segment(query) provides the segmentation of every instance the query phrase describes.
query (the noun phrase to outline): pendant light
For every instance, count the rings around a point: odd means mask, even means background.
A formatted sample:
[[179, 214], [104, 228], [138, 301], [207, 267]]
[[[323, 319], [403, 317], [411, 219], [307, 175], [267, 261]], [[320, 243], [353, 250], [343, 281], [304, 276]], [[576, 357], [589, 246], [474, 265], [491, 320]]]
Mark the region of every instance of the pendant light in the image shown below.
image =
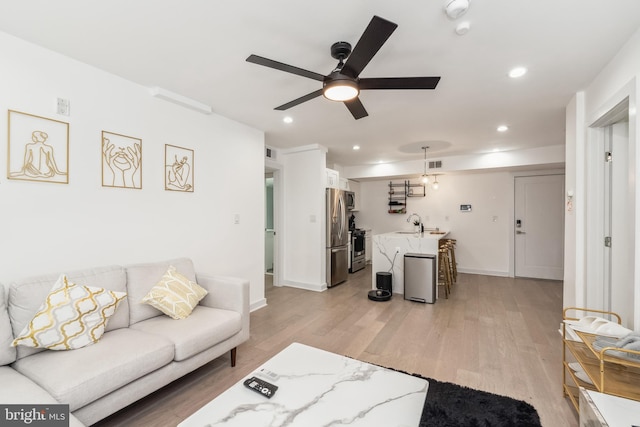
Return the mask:
[[437, 180], [437, 175], [434, 175], [434, 182], [432, 184], [432, 189], [434, 190], [438, 190], [439, 186], [439, 184]]
[[429, 183], [429, 178], [427, 174], [427, 150], [430, 146], [423, 146], [422, 148], [424, 151], [424, 172], [421, 178], [422, 183], [426, 185], [427, 184]]

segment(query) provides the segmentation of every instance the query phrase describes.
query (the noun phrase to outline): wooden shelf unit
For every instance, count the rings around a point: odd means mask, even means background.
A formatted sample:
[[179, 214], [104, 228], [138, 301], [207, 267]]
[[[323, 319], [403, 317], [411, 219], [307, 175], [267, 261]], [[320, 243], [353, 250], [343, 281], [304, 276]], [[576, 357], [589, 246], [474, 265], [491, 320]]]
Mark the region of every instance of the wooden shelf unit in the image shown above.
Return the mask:
[[[572, 327], [563, 320], [580, 320], [575, 317], [568, 317], [567, 313], [571, 310], [591, 314], [598, 314], [617, 318], [617, 324], [621, 324], [621, 318], [617, 313], [605, 311], [573, 307], [564, 309], [562, 330], [563, 336], [563, 387], [564, 395], [569, 397], [575, 408], [579, 413], [579, 387], [625, 398], [640, 401], [640, 360], [636, 361], [616, 357], [612, 352], [619, 351], [640, 357], [640, 352], [610, 347], [605, 348], [601, 351], [594, 349], [593, 344], [598, 335], [572, 330], [582, 341], [574, 341], [567, 333], [567, 328]], [[572, 357], [579, 364], [593, 384], [589, 384], [576, 377], [575, 373], [569, 366], [568, 356]]]

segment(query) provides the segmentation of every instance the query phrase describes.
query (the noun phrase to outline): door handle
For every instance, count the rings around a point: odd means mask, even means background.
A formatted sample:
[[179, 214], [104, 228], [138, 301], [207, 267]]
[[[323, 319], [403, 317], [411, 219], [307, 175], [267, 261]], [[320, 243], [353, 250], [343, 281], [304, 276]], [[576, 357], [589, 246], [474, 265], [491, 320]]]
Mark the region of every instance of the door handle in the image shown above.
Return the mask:
[[526, 234], [524, 231], [516, 230], [516, 234]]

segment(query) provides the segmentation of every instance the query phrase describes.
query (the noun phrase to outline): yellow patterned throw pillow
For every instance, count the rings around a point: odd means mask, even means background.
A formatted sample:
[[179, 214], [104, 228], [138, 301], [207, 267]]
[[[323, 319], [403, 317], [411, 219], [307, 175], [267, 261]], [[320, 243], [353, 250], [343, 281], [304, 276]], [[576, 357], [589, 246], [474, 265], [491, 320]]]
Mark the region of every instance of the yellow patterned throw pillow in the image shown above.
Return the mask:
[[191, 281], [183, 275], [176, 271], [175, 266], [169, 266], [168, 270], [159, 281], [141, 301], [152, 306], [174, 319], [183, 319], [188, 317], [201, 299], [209, 293], [197, 283]]
[[101, 288], [78, 285], [72, 282], [63, 274], [58, 279], [42, 304], [30, 322], [12, 343], [14, 347], [18, 345], [37, 348], [45, 348], [53, 350], [66, 350], [77, 349], [97, 342], [103, 334], [110, 316], [114, 314], [119, 303], [126, 297], [126, 293], [111, 291]]

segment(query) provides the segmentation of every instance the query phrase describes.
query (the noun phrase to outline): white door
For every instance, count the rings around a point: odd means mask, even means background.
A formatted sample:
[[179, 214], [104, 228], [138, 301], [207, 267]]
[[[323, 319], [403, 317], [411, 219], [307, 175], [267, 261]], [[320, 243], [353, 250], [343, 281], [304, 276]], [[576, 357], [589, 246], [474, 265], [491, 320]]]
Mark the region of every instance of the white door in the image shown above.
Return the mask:
[[563, 280], [564, 228], [564, 175], [542, 175], [534, 176], [515, 177], [515, 184], [515, 276], [545, 279]]

